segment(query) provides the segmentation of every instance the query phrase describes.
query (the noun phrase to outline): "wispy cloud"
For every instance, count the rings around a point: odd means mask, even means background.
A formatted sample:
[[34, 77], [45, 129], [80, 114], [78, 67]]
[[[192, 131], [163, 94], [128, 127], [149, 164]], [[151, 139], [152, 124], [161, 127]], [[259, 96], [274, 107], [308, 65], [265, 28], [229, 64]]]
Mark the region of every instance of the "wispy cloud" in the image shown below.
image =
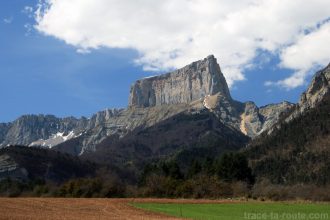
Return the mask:
[[13, 21], [13, 17], [7, 17], [9, 18], [4, 18], [3, 21], [5, 24], [11, 24]]
[[[137, 50], [140, 55], [135, 61], [146, 69], [151, 70], [164, 70], [181, 67], [193, 61], [213, 53], [219, 59], [223, 71], [229, 84], [245, 79], [244, 71], [252, 66], [254, 58], [258, 55], [258, 51], [265, 51], [278, 54], [281, 60], [280, 68], [289, 68], [296, 72], [291, 77], [278, 82], [270, 82], [265, 84], [283, 86], [287, 88], [294, 88], [303, 84], [307, 72], [315, 63], [323, 65], [325, 58], [330, 58], [327, 52], [320, 56], [313, 57], [314, 51], [311, 55], [303, 54], [294, 51], [322, 50], [330, 43], [327, 37], [328, 23], [321, 23], [329, 18], [330, 0], [315, 0], [312, 4], [308, 4], [303, 0], [280, 1], [276, 0], [239, 0], [235, 1], [219, 0], [170, 0], [166, 1], [158, 0], [141, 0], [137, 1], [125, 0], [40, 0], [39, 6], [35, 13], [36, 23], [35, 28], [44, 34], [56, 37], [77, 48], [79, 53], [102, 47], [117, 48], [129, 48]], [[305, 45], [310, 43], [315, 38], [319, 41], [310, 48]], [[298, 67], [302, 63], [309, 63], [303, 68]]]
[[33, 25], [32, 25], [28, 23], [27, 22], [24, 26], [24, 27], [26, 31], [25, 32], [25, 36], [30, 36], [32, 31], [33, 31]]
[[29, 18], [33, 18], [34, 16], [34, 11], [33, 7], [29, 6], [26, 6], [22, 9], [22, 13], [27, 14]]

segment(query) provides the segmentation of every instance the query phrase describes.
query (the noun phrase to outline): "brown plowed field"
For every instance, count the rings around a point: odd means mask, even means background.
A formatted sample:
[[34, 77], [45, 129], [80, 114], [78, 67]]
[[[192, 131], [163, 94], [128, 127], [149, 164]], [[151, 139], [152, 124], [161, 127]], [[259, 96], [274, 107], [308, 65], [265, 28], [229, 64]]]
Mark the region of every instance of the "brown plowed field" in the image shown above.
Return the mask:
[[[161, 220], [179, 219], [138, 209], [129, 205], [130, 202], [135, 201], [141, 202], [146, 201], [154, 202], [157, 200], [131, 199], [83, 199], [61, 198], [0, 198], [0, 219], [7, 219], [16, 220], [20, 219], [33, 220], [82, 220], [86, 219], [97, 220], [105, 219], [114, 220], [112, 219], [121, 220], [129, 220], [133, 219], [142, 220], [152, 219]], [[167, 199], [162, 201], [165, 202], [169, 202]], [[161, 202], [161, 199], [156, 201]]]

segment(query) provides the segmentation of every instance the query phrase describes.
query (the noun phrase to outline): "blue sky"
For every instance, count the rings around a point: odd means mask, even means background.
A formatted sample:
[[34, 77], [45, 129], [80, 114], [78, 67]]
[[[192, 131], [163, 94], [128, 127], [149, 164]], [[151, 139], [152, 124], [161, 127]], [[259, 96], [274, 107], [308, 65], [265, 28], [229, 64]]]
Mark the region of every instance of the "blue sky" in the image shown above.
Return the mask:
[[[130, 86], [137, 79], [155, 74], [150, 67], [155, 67], [157, 75], [171, 68], [176, 68], [188, 63], [187, 59], [164, 61], [159, 64], [154, 60], [162, 60], [159, 56], [155, 58], [151, 56], [154, 47], [143, 46], [135, 41], [126, 46], [121, 44], [115, 45], [107, 44], [107, 41], [96, 41], [94, 35], [90, 38], [99, 43], [95, 47], [93, 43], [83, 44], [79, 41], [57, 33], [50, 27], [58, 25], [45, 16], [39, 21], [30, 13], [23, 9], [29, 5], [35, 12], [38, 1], [34, 0], [2, 0], [0, 4], [0, 97], [1, 101], [0, 116], [0, 122], [6, 122], [11, 121], [24, 114], [53, 114], [60, 117], [69, 116], [88, 116], [106, 108], [119, 108], [127, 106]], [[306, 87], [312, 76], [311, 69], [303, 75], [303, 83], [291, 88], [280, 86], [280, 82], [296, 73], [297, 69], [289, 65], [279, 66], [283, 59], [283, 54], [278, 53], [271, 49], [265, 50], [256, 49], [254, 55], [236, 65], [232, 63], [228, 68], [223, 62], [230, 59], [220, 57], [216, 50], [202, 51], [200, 56], [195, 53], [191, 60], [202, 59], [206, 55], [215, 53], [224, 71], [234, 66], [239, 71], [238, 75], [233, 73], [228, 75], [232, 83], [231, 90], [232, 95], [235, 99], [243, 102], [250, 100], [256, 102], [258, 106], [284, 101], [297, 102], [301, 93]], [[175, 56], [185, 56], [185, 52], [180, 52]], [[271, 85], [264, 85], [267, 81], [272, 82]], [[63, 32], [68, 28], [63, 25]], [[242, 68], [244, 64], [251, 66]], [[80, 48], [84, 53], [77, 52]], [[169, 48], [173, 42], [168, 42]], [[35, 24], [40, 28], [34, 28]]]

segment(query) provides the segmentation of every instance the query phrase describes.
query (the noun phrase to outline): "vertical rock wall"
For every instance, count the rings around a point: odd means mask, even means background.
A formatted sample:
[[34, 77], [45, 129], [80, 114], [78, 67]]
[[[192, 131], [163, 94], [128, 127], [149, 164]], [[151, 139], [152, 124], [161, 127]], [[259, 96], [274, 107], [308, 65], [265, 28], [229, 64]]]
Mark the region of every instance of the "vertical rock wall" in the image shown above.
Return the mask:
[[209, 95], [213, 95], [219, 93], [223, 96], [230, 98], [229, 90], [225, 79], [222, 73], [219, 65], [213, 55], [211, 55], [204, 59], [193, 63], [184, 67], [184, 68], [162, 75], [138, 80], [131, 88], [129, 102], [129, 106], [142, 107], [149, 107], [170, 104], [189, 103]]

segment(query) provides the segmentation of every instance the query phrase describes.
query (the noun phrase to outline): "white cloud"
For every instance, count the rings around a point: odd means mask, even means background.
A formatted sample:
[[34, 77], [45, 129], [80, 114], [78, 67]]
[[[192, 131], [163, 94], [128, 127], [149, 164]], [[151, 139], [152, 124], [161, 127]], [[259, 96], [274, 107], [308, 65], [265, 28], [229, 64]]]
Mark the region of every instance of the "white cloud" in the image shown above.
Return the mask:
[[271, 83], [272, 82], [266, 82], [265, 86], [273, 85], [277, 85], [285, 88], [290, 89], [303, 85], [306, 77], [309, 73], [327, 65], [330, 60], [330, 51], [328, 47], [330, 40], [330, 22], [327, 22], [320, 27], [314, 30], [306, 35], [300, 34], [297, 38], [293, 45], [289, 46], [282, 50], [280, 57], [282, 61], [280, 65], [283, 67], [295, 70], [294, 74], [286, 79]]
[[33, 26], [31, 24], [27, 23], [23, 25], [25, 26], [24, 27], [26, 31], [25, 34], [25, 36], [30, 36], [30, 35], [33, 30]]
[[25, 6], [22, 11], [24, 13], [29, 14], [33, 12], [33, 7], [29, 6]]
[[34, 11], [33, 7], [29, 6], [25, 6], [22, 11], [22, 13], [26, 14], [29, 18], [33, 18], [34, 14], [33, 11]]
[[267, 81], [263, 84], [266, 86], [276, 86], [286, 88], [284, 89], [289, 90], [300, 86], [304, 84], [306, 75], [306, 73], [301, 71], [297, 71], [299, 72], [296, 72], [292, 75], [289, 77], [282, 80], [280, 80], [275, 82], [269, 81]]
[[[244, 69], [249, 68], [259, 49], [266, 50], [274, 53], [281, 52], [283, 67], [296, 69], [287, 64], [285, 51], [299, 42], [303, 37], [301, 33], [307, 29], [312, 31], [315, 24], [329, 17], [330, 0], [316, 0], [309, 4], [304, 0], [279, 1], [275, 0], [238, 0], [234, 1], [220, 0], [134, 0], [40, 0], [39, 8], [36, 12], [36, 29], [44, 34], [56, 37], [77, 48], [79, 52], [87, 52], [101, 47], [118, 48], [131, 48], [137, 50], [141, 56], [135, 62], [150, 70], [163, 70], [181, 67], [191, 62], [213, 54], [217, 57], [230, 86], [236, 81], [244, 79]], [[323, 46], [329, 41], [323, 38]], [[296, 59], [300, 59], [297, 54]]]

